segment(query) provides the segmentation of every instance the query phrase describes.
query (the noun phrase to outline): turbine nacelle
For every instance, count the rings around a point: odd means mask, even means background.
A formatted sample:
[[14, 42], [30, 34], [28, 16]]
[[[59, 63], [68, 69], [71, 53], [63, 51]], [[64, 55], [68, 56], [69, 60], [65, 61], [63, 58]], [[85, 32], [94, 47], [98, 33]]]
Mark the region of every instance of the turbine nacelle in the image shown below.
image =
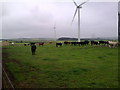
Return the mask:
[[78, 4], [73, 0], [74, 4], [75, 4], [76, 8], [73, 18], [72, 22], [73, 22], [76, 14], [78, 10], [76, 10], [82, 8], [82, 5], [86, 3], [87, 2], [89, 1], [87, 0], [87, 1], [80, 4], [81, 5], [76, 5]]
[[82, 8], [82, 6], [77, 6], [77, 8]]

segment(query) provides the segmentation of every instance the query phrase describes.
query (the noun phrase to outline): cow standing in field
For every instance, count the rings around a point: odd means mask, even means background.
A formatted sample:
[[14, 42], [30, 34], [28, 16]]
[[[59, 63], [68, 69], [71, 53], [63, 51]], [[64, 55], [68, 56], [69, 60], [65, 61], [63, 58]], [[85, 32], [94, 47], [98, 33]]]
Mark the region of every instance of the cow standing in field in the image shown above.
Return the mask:
[[71, 45], [75, 45], [73, 46], [77, 45], [77, 42], [71, 42]]
[[13, 42], [11, 44], [13, 47], [15, 43]]
[[100, 43], [96, 41], [91, 41], [91, 45], [98, 45]]
[[71, 43], [66, 41], [64, 43], [65, 45], [69, 45]]
[[110, 49], [111, 48], [116, 48], [114, 47], [118, 46], [118, 42], [108, 41]]
[[109, 42], [107, 41], [99, 41], [99, 45], [104, 45], [104, 46], [109, 44]]
[[71, 45], [75, 45], [73, 46], [78, 45], [80, 46], [81, 44], [81, 46], [90, 44], [89, 43], [89, 41], [85, 41], [83, 42], [71, 42]]
[[54, 42], [49, 42], [49, 44], [52, 44]]
[[88, 39], [87, 41], [86, 39], [84, 42], [84, 45], [88, 45], [89, 43]]
[[87, 41], [81, 42], [77, 42], [77, 43], [79, 46], [82, 45], [80, 46], [87, 45], [89, 44], [89, 41], [85, 40]]
[[24, 46], [28, 46], [27, 45], [29, 46], [31, 44], [24, 44]]
[[88, 42], [90, 41], [86, 40], [84, 41], [85, 45], [88, 45], [90, 43]]
[[80, 46], [81, 45], [82, 46], [86, 44], [83, 42], [78, 42], [76, 43]]
[[60, 46], [61, 48], [62, 44], [63, 43], [56, 43], [56, 47]]
[[27, 46], [27, 44], [24, 44], [24, 46]]
[[40, 45], [38, 46], [43, 46], [44, 44], [44, 42], [42, 42], [38, 44]]

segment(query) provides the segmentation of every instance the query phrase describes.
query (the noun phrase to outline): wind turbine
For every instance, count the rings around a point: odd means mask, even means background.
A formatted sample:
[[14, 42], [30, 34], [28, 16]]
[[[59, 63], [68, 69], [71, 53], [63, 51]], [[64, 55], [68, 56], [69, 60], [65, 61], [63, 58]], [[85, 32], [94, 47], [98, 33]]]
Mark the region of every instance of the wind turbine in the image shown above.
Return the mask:
[[56, 42], [56, 23], [55, 23], [53, 28], [54, 30], [54, 36]]
[[86, 3], [87, 1], [88, 3], [88, 0], [84, 2], [79, 5], [77, 5], [77, 3], [73, 0], [74, 4], [75, 4], [76, 8], [73, 18], [72, 23], [74, 20], [75, 16], [78, 10], [78, 42], [80, 42], [80, 10], [82, 7], [82, 5]]

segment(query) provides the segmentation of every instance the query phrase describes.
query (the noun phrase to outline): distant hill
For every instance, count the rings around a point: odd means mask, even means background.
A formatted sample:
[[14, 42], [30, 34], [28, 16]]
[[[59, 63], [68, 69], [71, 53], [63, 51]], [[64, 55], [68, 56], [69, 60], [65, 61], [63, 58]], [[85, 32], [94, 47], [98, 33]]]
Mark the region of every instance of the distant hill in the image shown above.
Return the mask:
[[[117, 40], [119, 38], [115, 37], [105, 37], [101, 38], [81, 38], [81, 40]], [[79, 40], [76, 38], [65, 37], [62, 37], [58, 38], [58, 40], [64, 41], [67, 40], [65, 41], [70, 40]]]
[[17, 41], [43, 41], [56, 40], [53, 38], [13, 38], [9, 39], [1, 39], [3, 40], [7, 40], [12, 41], [10, 40]]
[[[11, 39], [0, 39], [0, 41], [6, 41], [4, 40], [10, 41], [23, 42], [34, 42], [32, 41], [36, 42], [40, 42], [53, 41], [56, 39], [54, 38], [15, 38]], [[81, 40], [118, 40], [118, 38], [116, 37], [104, 37], [106, 38], [102, 37], [104, 38], [81, 38]], [[77, 38], [65, 37], [61, 37], [56, 40], [63, 41], [67, 41], [72, 40], [72, 41], [76, 40], [74, 41], [79, 40]]]
[[55, 39], [53, 38], [15, 38], [11, 39], [2, 39], [2, 41], [6, 41], [19, 43], [23, 43], [24, 41], [24, 43], [35, 42], [44, 42], [51, 41], [55, 41]]
[[79, 40], [77, 38], [73, 38], [65, 37], [60, 37], [62, 38], [58, 38], [58, 40]]

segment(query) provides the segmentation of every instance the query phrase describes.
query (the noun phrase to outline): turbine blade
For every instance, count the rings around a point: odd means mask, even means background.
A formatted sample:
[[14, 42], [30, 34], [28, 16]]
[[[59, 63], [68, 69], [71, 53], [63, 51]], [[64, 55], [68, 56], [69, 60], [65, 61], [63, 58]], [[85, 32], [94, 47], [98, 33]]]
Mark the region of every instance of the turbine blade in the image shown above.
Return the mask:
[[80, 6], [88, 2], [90, 0], [88, 0], [84, 2], [79, 5]]
[[77, 12], [77, 7], [76, 9], [72, 20], [72, 24], [73, 23], [75, 16]]
[[73, 0], [74, 3], [77, 7], [77, 3]]

